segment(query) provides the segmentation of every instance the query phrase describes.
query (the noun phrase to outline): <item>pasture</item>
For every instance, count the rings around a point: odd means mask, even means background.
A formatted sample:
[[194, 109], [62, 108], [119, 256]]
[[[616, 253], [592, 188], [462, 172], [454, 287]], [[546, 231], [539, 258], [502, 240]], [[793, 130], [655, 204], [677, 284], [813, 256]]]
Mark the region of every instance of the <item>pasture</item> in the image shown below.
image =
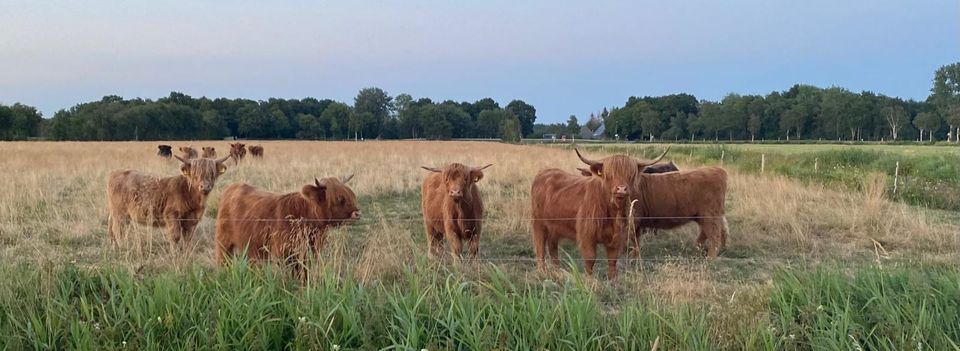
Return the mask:
[[[405, 349], [835, 349], [960, 348], [960, 288], [956, 266], [960, 261], [960, 225], [955, 216], [890, 199], [888, 175], [864, 165], [840, 187], [825, 178], [796, 176], [787, 157], [760, 175], [751, 163], [733, 161], [757, 150], [724, 151], [730, 178], [726, 204], [730, 230], [728, 246], [716, 261], [707, 260], [694, 247], [695, 225], [643, 236], [638, 260], [624, 252], [618, 281], [608, 281], [600, 268], [595, 279], [580, 275], [579, 253], [571, 242], [561, 245], [566, 267], [537, 272], [529, 232], [531, 180], [538, 170], [554, 166], [571, 172], [582, 165], [571, 148], [522, 146], [486, 142], [263, 142], [265, 158], [230, 165], [211, 193], [206, 215], [186, 253], [171, 253], [160, 229], [133, 226], [119, 250], [113, 249], [106, 231], [105, 177], [113, 169], [129, 168], [166, 176], [179, 174], [178, 161], [156, 157], [156, 142], [0, 143], [0, 177], [5, 180], [0, 202], [0, 348], [104, 348], [111, 349], [180, 348]], [[213, 226], [221, 191], [228, 183], [243, 182], [274, 192], [293, 192], [317, 178], [349, 175], [365, 216], [356, 224], [329, 232], [327, 246], [310, 266], [311, 277], [303, 287], [268, 267], [257, 269], [240, 262], [225, 270], [214, 267], [212, 250]], [[427, 173], [419, 166], [440, 166], [452, 162], [476, 166], [493, 163], [478, 184], [487, 209], [478, 260], [429, 259], [420, 211], [419, 185]], [[711, 149], [675, 146], [667, 157], [684, 169], [715, 162]], [[586, 147], [588, 157], [618, 152], [650, 156], [663, 148], [628, 146]], [[226, 141], [169, 144], [215, 147], [222, 156], [230, 149]], [[777, 152], [794, 157], [805, 152], [777, 145]], [[899, 155], [909, 162], [914, 151], [891, 149]], [[912, 146], [921, 154], [940, 153]]]

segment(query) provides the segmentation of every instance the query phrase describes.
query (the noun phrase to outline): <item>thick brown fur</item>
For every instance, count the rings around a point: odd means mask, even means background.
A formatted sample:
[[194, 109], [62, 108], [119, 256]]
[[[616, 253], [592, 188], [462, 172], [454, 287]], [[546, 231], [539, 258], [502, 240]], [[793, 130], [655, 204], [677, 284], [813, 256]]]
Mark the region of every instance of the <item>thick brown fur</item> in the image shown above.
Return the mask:
[[440, 169], [423, 167], [432, 172], [425, 177], [422, 186], [422, 199], [421, 204], [429, 254], [435, 256], [441, 255], [445, 238], [450, 246], [450, 254], [456, 259], [462, 255], [463, 241], [467, 242], [469, 255], [474, 259], [478, 255], [484, 209], [483, 202], [476, 184], [483, 176], [483, 169], [492, 166], [470, 167], [455, 162]]
[[697, 245], [706, 249], [708, 257], [717, 257], [720, 250], [726, 245], [727, 229], [725, 215], [725, 200], [727, 185], [727, 174], [721, 167], [705, 167], [691, 170], [656, 174], [643, 174], [636, 180], [634, 197], [638, 200], [634, 206], [637, 228], [671, 229], [693, 221], [700, 226], [700, 233], [696, 241]]
[[201, 157], [206, 158], [216, 158], [217, 154], [217, 153], [214, 147], [203, 147]]
[[606, 252], [609, 278], [615, 279], [617, 274], [616, 262], [627, 241], [626, 205], [633, 191], [633, 187], [643, 167], [658, 162], [663, 155], [652, 161], [640, 161], [624, 155], [613, 155], [598, 161], [588, 160], [580, 156], [581, 160], [589, 166], [590, 173], [598, 176], [584, 177], [568, 173], [558, 169], [543, 170], [535, 177], [531, 188], [533, 240], [539, 270], [545, 269], [545, 255], [548, 250], [554, 263], [559, 264], [559, 242], [564, 239], [576, 241], [581, 251], [586, 273], [592, 275], [596, 257], [596, 245], [603, 245]]
[[252, 157], [258, 158], [262, 158], [263, 156], [264, 148], [260, 145], [257, 145], [253, 146], [249, 146], [248, 148], [250, 153]]
[[238, 164], [246, 155], [247, 151], [244, 143], [234, 143], [230, 144], [230, 157], [234, 159], [235, 163]]
[[184, 147], [179, 147], [179, 151], [181, 152], [181, 157], [188, 160], [193, 159], [198, 157], [198, 154], [196, 150], [191, 146], [186, 146]]
[[252, 261], [272, 259], [288, 265], [301, 279], [305, 278], [304, 263], [309, 253], [316, 253], [323, 246], [327, 229], [350, 223], [360, 218], [360, 212], [355, 194], [344, 182], [336, 178], [326, 178], [307, 185], [298, 192], [279, 194], [263, 191], [243, 183], [235, 183], [228, 186], [221, 197], [217, 218], [215, 240], [215, 261], [222, 266], [228, 256], [245, 255]]
[[181, 175], [163, 178], [145, 174], [132, 170], [119, 170], [111, 172], [107, 177], [108, 232], [116, 246], [123, 237], [127, 226], [131, 221], [155, 227], [166, 227], [167, 238], [172, 247], [180, 246], [184, 240], [190, 240], [196, 226], [202, 218], [207, 198], [217, 179], [225, 170], [224, 160], [199, 159], [187, 160], [174, 156], [181, 160]]

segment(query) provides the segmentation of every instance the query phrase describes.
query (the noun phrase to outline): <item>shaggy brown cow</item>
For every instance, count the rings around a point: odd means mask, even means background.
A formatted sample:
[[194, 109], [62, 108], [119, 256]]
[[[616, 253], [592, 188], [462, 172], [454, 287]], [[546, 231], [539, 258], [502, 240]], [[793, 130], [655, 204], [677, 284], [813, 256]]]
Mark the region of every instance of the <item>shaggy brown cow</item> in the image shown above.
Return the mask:
[[264, 149], [261, 145], [256, 145], [254, 146], [249, 146], [248, 148], [251, 155], [252, 156], [258, 158], [262, 158]]
[[230, 157], [234, 159], [235, 163], [237, 163], [244, 158], [247, 152], [246, 147], [245, 149], [245, 144], [237, 142], [239, 143], [234, 143], [230, 144]]
[[179, 147], [179, 150], [182, 154], [182, 158], [189, 160], [189, 159], [193, 159], [198, 157], [198, 154], [196, 150], [191, 146], [188, 146], [184, 147]]
[[201, 157], [206, 158], [216, 158], [217, 154], [217, 153], [214, 147], [203, 147]]
[[563, 239], [576, 241], [580, 248], [586, 274], [592, 275], [596, 257], [596, 245], [604, 244], [608, 263], [608, 278], [617, 278], [616, 262], [627, 241], [626, 209], [635, 179], [639, 176], [641, 169], [660, 161], [667, 151], [654, 160], [639, 161], [624, 155], [609, 156], [599, 161], [588, 160], [577, 152], [581, 160], [590, 166], [590, 172], [598, 175], [589, 177], [577, 176], [558, 169], [547, 169], [538, 173], [531, 186], [533, 239], [538, 269], [545, 269], [545, 251], [549, 250], [554, 264], [559, 264], [558, 242]]
[[481, 167], [470, 167], [455, 162], [441, 169], [423, 166], [422, 168], [432, 172], [424, 180], [422, 186], [422, 210], [425, 230], [428, 243], [428, 253], [438, 257], [442, 251], [444, 237], [450, 244], [450, 253], [455, 258], [459, 258], [462, 252], [462, 242], [467, 240], [469, 256], [477, 258], [482, 225], [484, 206], [476, 183], [483, 178], [483, 170], [493, 165], [491, 164]]
[[109, 216], [108, 231], [115, 246], [123, 238], [126, 226], [133, 220], [141, 224], [157, 227], [166, 227], [168, 240], [173, 248], [180, 244], [182, 239], [190, 240], [194, 229], [201, 219], [205, 208], [205, 202], [218, 177], [225, 172], [226, 167], [223, 163], [226, 158], [217, 160], [205, 159], [187, 160], [174, 155], [181, 163], [181, 175], [163, 178], [159, 178], [131, 170], [121, 170], [110, 172], [107, 181], [107, 196]]
[[641, 174], [634, 183], [636, 203], [634, 209], [638, 228], [671, 229], [693, 221], [699, 225], [700, 233], [696, 241], [698, 247], [705, 248], [709, 257], [717, 257], [721, 248], [726, 245], [727, 223], [725, 216], [725, 200], [727, 184], [727, 174], [721, 167], [705, 167], [692, 170], [654, 174]]
[[244, 254], [252, 261], [272, 259], [288, 264], [300, 278], [305, 278], [303, 262], [309, 252], [317, 252], [323, 245], [327, 228], [338, 226], [356, 221], [361, 215], [355, 195], [346, 184], [353, 176], [341, 180], [336, 178], [315, 179], [315, 183], [306, 185], [300, 191], [281, 195], [264, 191], [243, 183], [233, 183], [225, 189], [219, 204], [215, 238], [215, 258], [218, 264], [223, 264], [227, 256]]
[[158, 148], [158, 155], [165, 158], [170, 158], [172, 155], [172, 146], [168, 145], [159, 145]]

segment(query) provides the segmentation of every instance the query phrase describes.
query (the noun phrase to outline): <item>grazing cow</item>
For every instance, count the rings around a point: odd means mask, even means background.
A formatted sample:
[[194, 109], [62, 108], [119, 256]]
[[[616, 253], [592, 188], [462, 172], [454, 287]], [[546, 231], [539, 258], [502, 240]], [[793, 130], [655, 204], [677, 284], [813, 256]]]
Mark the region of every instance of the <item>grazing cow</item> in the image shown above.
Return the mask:
[[158, 148], [158, 155], [165, 158], [170, 158], [172, 155], [172, 146], [168, 145], [159, 145]]
[[217, 154], [217, 153], [214, 147], [203, 147], [201, 157], [206, 158], [216, 158]]
[[719, 252], [726, 244], [726, 238], [728, 230], [725, 215], [725, 200], [727, 184], [727, 173], [720, 167], [703, 167], [692, 170], [653, 174], [642, 174], [636, 178], [634, 186], [636, 202], [634, 210], [637, 228], [672, 229], [693, 221], [699, 225], [700, 233], [696, 241], [698, 247], [705, 249], [708, 256], [714, 258], [718, 256]]
[[233, 158], [236, 164], [245, 157], [247, 151], [244, 143], [234, 143], [230, 144], [230, 157]]
[[558, 169], [546, 169], [537, 174], [531, 187], [533, 240], [539, 270], [545, 269], [545, 251], [549, 250], [554, 264], [559, 264], [558, 243], [563, 239], [576, 241], [580, 248], [586, 274], [592, 275], [596, 257], [596, 245], [604, 244], [608, 263], [608, 277], [615, 279], [617, 273], [616, 262], [627, 241], [626, 209], [636, 179], [644, 167], [657, 163], [663, 158], [667, 151], [654, 160], [640, 161], [625, 155], [610, 156], [598, 161], [588, 160], [577, 151], [580, 160], [590, 166], [590, 173], [598, 175], [589, 177], [577, 176]]
[[225, 189], [220, 201], [217, 218], [215, 238], [215, 260], [222, 266], [227, 256], [244, 255], [252, 261], [272, 259], [291, 265], [295, 274], [302, 279], [306, 277], [303, 265], [308, 253], [317, 251], [323, 246], [327, 229], [353, 222], [361, 217], [355, 194], [345, 183], [351, 180], [352, 176], [343, 179], [331, 178], [315, 179], [315, 183], [306, 185], [298, 192], [279, 194], [263, 191], [244, 183], [233, 183]]
[[187, 146], [185, 147], [179, 147], [179, 151], [181, 152], [182, 156], [182, 158], [189, 160], [189, 159], [193, 159], [198, 157], [198, 153], [197, 152], [192, 146]]
[[258, 158], [262, 158], [264, 149], [261, 145], [256, 145], [254, 146], [249, 146], [248, 148], [251, 155], [252, 156]]
[[108, 231], [114, 244], [119, 246], [119, 240], [123, 238], [126, 226], [132, 221], [155, 227], [165, 227], [167, 231], [167, 238], [172, 247], [176, 247], [184, 240], [190, 240], [192, 233], [202, 217], [207, 197], [219, 176], [225, 172], [224, 158], [218, 160], [206, 159], [197, 159], [189, 160], [174, 155], [181, 163], [181, 175], [163, 178], [155, 177], [131, 170], [118, 170], [110, 173], [107, 180], [107, 196], [109, 216]]
[[451, 255], [455, 258], [459, 258], [462, 252], [462, 242], [467, 240], [469, 256], [477, 258], [482, 225], [484, 206], [476, 183], [483, 178], [483, 170], [493, 165], [491, 164], [481, 167], [470, 167], [455, 162], [440, 169], [423, 166], [422, 168], [432, 172], [425, 177], [422, 186], [422, 210], [425, 230], [428, 243], [428, 251], [431, 255], [438, 256], [442, 253], [444, 237], [449, 242]]

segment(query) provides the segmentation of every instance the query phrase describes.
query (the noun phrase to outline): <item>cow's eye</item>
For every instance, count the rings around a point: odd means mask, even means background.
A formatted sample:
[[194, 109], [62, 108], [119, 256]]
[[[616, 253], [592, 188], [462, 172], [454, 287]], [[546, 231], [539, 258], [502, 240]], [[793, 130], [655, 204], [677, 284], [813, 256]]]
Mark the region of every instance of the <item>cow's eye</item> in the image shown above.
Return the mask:
[[338, 202], [342, 205], [346, 203], [346, 199], [342, 196], [339, 196], [338, 198]]

